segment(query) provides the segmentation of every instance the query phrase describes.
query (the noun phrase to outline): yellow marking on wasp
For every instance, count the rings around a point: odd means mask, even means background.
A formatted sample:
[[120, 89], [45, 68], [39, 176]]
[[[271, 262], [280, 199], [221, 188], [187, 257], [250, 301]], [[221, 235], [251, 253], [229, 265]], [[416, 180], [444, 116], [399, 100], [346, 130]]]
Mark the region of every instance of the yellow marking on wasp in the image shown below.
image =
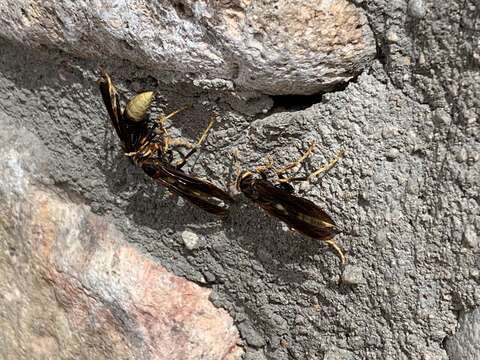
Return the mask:
[[126, 113], [128, 118], [134, 121], [138, 122], [143, 120], [154, 99], [155, 95], [154, 91], [147, 91], [136, 95], [128, 102], [125, 108]]
[[286, 215], [288, 215], [288, 212], [284, 206], [280, 204], [275, 204], [274, 207], [278, 210], [285, 214]]
[[298, 218], [303, 221], [312, 225], [318, 226], [324, 228], [332, 228], [336, 226], [333, 223], [329, 222], [319, 219], [318, 218], [303, 214], [298, 214]]

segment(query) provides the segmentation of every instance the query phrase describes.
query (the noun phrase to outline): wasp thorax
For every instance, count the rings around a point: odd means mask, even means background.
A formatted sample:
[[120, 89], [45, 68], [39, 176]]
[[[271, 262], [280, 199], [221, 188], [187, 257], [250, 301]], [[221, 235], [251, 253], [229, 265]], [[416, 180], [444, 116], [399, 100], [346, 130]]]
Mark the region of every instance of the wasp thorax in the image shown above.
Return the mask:
[[253, 173], [249, 171], [244, 170], [238, 175], [236, 183], [236, 186], [238, 190], [243, 192], [247, 188], [248, 188], [251, 183], [253, 179]]
[[126, 115], [128, 118], [130, 120], [138, 122], [143, 120], [153, 101], [155, 95], [153, 91], [147, 91], [138, 94], [131, 99], [130, 99], [125, 108]]

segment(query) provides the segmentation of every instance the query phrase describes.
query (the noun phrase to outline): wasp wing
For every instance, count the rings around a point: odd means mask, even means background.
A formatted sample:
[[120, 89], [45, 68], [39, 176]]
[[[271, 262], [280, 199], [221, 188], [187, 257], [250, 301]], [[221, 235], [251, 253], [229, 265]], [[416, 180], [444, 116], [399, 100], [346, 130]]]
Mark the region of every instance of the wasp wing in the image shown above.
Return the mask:
[[335, 223], [329, 215], [314, 203], [307, 199], [294, 195], [283, 189], [276, 187], [268, 181], [261, 179], [256, 179], [252, 185], [255, 196], [253, 199], [258, 205], [271, 215], [278, 218], [287, 224], [291, 228], [310, 237], [323, 240], [327, 240], [335, 236]]
[[[226, 215], [228, 211], [227, 203], [232, 203], [233, 199], [229, 194], [210, 183], [186, 174], [158, 161], [149, 160], [142, 163], [142, 168], [148, 175], [156, 180], [173, 192], [187, 199], [194, 204], [206, 211], [218, 215]], [[222, 201], [224, 204], [220, 204]]]
[[123, 116], [122, 111], [120, 107], [118, 94], [114, 86], [110, 77], [106, 72], [102, 71], [102, 75], [98, 82], [103, 101], [108, 113], [111, 120], [112, 125], [121, 141], [124, 143], [126, 132], [122, 125], [122, 120]]
[[129, 121], [125, 117], [124, 112], [121, 108], [118, 94], [108, 73], [102, 70], [102, 74], [98, 82], [102, 98], [116, 133], [121, 141], [123, 149], [126, 153], [135, 152], [143, 138], [147, 137], [149, 133], [149, 130], [146, 124], [142, 122], [138, 124]]

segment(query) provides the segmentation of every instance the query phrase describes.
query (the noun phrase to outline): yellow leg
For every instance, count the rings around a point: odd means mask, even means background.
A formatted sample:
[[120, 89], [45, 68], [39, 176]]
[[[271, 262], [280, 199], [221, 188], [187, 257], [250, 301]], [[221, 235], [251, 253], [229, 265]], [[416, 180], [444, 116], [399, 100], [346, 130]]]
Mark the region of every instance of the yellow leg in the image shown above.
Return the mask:
[[312, 140], [308, 148], [301, 157], [294, 161], [279, 169], [275, 170], [276, 175], [281, 175], [297, 166], [302, 164], [308, 157], [312, 155], [315, 149], [316, 144], [314, 140]]
[[327, 172], [334, 167], [339, 160], [343, 157], [345, 153], [345, 152], [344, 148], [337, 153], [337, 156], [326, 164], [321, 166], [320, 168], [311, 173], [308, 177], [309, 180], [315, 177], [324, 172]]
[[338, 161], [344, 156], [345, 152], [343, 149], [338, 152], [337, 156], [326, 164], [323, 165], [319, 168], [307, 176], [299, 177], [294, 177], [296, 176], [285, 178], [283, 177], [278, 179], [277, 182], [282, 183], [288, 183], [294, 181], [310, 181], [315, 177], [319, 175], [323, 172], [327, 172], [328, 171], [335, 166]]
[[157, 124], [158, 122], [160, 126], [163, 126], [168, 119], [174, 116], [180, 112], [185, 110], [189, 108], [191, 106], [185, 106], [171, 113], [166, 116], [160, 115], [157, 119]]
[[[214, 123], [214, 122], [213, 118], [209, 123], [207, 127], [203, 132], [201, 136], [198, 141], [194, 144], [193, 144], [187, 140], [182, 138], [176, 139], [172, 139], [169, 137], [167, 137], [165, 143], [166, 143], [166, 147], [165, 152], [170, 147], [183, 147], [187, 149], [193, 149], [198, 147], [201, 146], [208, 136], [208, 134]], [[162, 128], [167, 136], [168, 136], [166, 129]]]
[[255, 168], [255, 172], [259, 174], [262, 174], [271, 169], [274, 167], [273, 160], [270, 155], [268, 156], [267, 156], [266, 160], [263, 165], [258, 166]]
[[330, 239], [331, 240], [325, 240], [324, 242], [331, 246], [336, 251], [339, 256], [341, 260], [342, 265], [345, 265], [346, 261], [346, 258], [342, 249], [338, 246], [334, 240]]
[[210, 117], [209, 123], [196, 143], [192, 146], [179, 145], [179, 146], [183, 146], [188, 148], [191, 149], [183, 158], [183, 159], [176, 164], [174, 165], [178, 168], [176, 169], [181, 169], [185, 164], [189, 157], [194, 154], [197, 150], [206, 140], [208, 136], [210, 130], [213, 126], [215, 121], [215, 119], [213, 116], [211, 119]]
[[138, 161], [139, 159], [146, 158], [152, 155], [158, 151], [160, 149], [161, 145], [156, 143], [150, 143], [143, 146], [137, 151], [133, 152], [125, 153], [125, 155], [132, 158], [134, 162]]
[[202, 145], [206, 140], [208, 136], [209, 132], [213, 126], [215, 121], [214, 117], [210, 118], [208, 125], [197, 142], [195, 146], [196, 147], [198, 147]]
[[191, 149], [195, 147], [197, 146], [194, 144], [193, 144], [187, 140], [182, 138], [174, 139], [168, 138], [168, 143], [170, 147], [183, 147], [187, 149]]
[[156, 121], [162, 134], [164, 138], [164, 146], [163, 151], [166, 153], [168, 150], [171, 143], [171, 139], [167, 130], [165, 126], [166, 121], [180, 112], [189, 108], [191, 106], [185, 106], [167, 115], [168, 116], [160, 115], [156, 120]]

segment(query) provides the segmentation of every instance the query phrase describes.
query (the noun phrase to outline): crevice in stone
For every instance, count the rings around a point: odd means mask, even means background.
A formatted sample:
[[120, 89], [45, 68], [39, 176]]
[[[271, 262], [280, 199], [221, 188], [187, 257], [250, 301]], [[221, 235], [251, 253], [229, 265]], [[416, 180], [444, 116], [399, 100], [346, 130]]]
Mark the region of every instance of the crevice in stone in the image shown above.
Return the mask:
[[[274, 95], [270, 97], [273, 101], [273, 105], [269, 112], [265, 115], [271, 115], [272, 113], [283, 112], [289, 112], [305, 110], [313, 105], [321, 102], [324, 94], [326, 94], [344, 91], [350, 83], [356, 83], [361, 73], [351, 78], [348, 82], [344, 82], [333, 86], [330, 90], [317, 93], [309, 95]], [[367, 67], [364, 71], [369, 69]]]
[[310, 95], [281, 95], [271, 96], [273, 101], [273, 105], [270, 112], [287, 111], [296, 111], [303, 110], [309, 107], [314, 104], [321, 102], [323, 93], [317, 93]]

